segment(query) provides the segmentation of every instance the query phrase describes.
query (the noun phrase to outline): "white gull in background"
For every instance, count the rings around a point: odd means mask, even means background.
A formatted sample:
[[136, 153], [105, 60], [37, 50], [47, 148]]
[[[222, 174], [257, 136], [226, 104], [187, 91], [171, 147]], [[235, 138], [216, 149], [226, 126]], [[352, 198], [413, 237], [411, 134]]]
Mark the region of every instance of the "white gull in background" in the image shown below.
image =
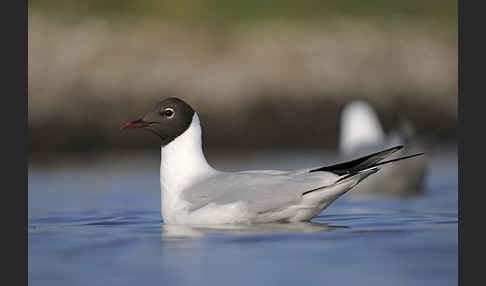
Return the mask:
[[153, 109], [138, 120], [125, 123], [122, 128], [140, 128], [152, 132], [160, 138], [161, 154], [160, 180], [161, 184], [161, 213], [165, 224], [198, 225], [244, 224], [309, 221], [337, 199], [370, 175], [378, 171], [378, 166], [419, 155], [408, 156], [393, 160], [382, 161], [403, 147], [397, 146], [350, 161], [330, 166], [309, 168], [291, 171], [267, 170], [258, 170], [235, 172], [225, 172], [216, 170], [207, 163], [202, 147], [202, 133], [199, 117], [192, 107], [182, 100], [172, 97], [159, 102]]
[[[341, 114], [340, 129], [340, 140], [339, 144], [340, 154], [340, 158], [344, 160], [372, 152], [398, 145], [406, 145], [407, 147], [401, 152], [406, 155], [424, 151], [416, 136], [413, 128], [409, 122], [403, 121], [400, 127], [395, 129], [387, 135], [384, 131], [376, 113], [372, 107], [364, 101], [353, 101], [345, 106]], [[399, 164], [395, 164], [388, 166], [381, 171], [379, 176], [373, 176], [368, 179], [357, 187], [357, 191], [353, 192], [353, 196], [360, 196], [370, 194], [380, 194], [404, 196], [409, 196], [422, 194], [427, 164], [425, 156], [411, 160], [407, 160]]]

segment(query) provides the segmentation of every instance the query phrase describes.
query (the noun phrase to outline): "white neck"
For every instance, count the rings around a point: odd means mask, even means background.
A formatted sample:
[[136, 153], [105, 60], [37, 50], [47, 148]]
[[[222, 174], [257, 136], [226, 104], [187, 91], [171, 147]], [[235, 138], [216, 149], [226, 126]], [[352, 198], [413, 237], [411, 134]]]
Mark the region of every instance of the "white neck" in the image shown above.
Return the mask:
[[341, 120], [340, 143], [340, 149], [345, 155], [360, 149], [358, 148], [364, 145], [373, 145], [382, 143], [385, 139], [385, 135], [378, 118], [371, 106], [364, 102], [360, 101], [356, 101], [346, 106], [342, 113]]
[[202, 146], [201, 127], [197, 113], [195, 112], [190, 126], [186, 131], [171, 142], [161, 148], [161, 160], [160, 177], [161, 187], [162, 215], [165, 221], [168, 214], [173, 212], [175, 209], [183, 207], [180, 196], [183, 190], [193, 184], [199, 179], [206, 177], [216, 172], [207, 162], [202, 150]]

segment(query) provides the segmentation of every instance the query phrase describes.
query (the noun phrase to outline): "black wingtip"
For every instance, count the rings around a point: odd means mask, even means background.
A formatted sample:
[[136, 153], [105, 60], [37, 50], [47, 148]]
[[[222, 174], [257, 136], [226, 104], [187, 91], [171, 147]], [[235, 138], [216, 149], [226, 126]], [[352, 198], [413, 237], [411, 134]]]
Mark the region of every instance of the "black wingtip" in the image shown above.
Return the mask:
[[377, 152], [371, 155], [374, 155], [390, 151], [395, 150], [394, 152], [395, 152], [404, 148], [404, 145], [398, 145], [394, 147], [392, 147], [388, 149], [382, 150], [384, 151]]
[[338, 175], [344, 175], [350, 173], [357, 172], [371, 167], [392, 154], [400, 150], [405, 146], [399, 144], [398, 146], [392, 147], [379, 152], [374, 153], [360, 158], [345, 162], [310, 170], [310, 172], [325, 171], [333, 172]]
[[374, 167], [398, 161], [415, 157], [426, 154], [423, 152], [421, 153], [419, 153], [402, 157], [386, 161], [383, 161], [378, 163], [373, 166]]

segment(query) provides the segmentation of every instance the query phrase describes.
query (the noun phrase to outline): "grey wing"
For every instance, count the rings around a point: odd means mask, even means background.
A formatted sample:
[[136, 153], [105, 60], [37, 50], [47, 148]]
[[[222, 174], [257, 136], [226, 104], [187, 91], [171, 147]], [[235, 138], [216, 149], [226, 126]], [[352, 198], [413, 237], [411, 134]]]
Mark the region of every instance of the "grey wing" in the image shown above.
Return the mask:
[[188, 189], [184, 190], [184, 199], [191, 203], [194, 210], [210, 203], [221, 204], [228, 204], [245, 201], [252, 211], [260, 213], [285, 207], [301, 202], [302, 196], [332, 185], [343, 179], [355, 179], [357, 183], [370, 174], [378, 170], [378, 166], [418, 156], [424, 153], [419, 153], [386, 161], [382, 161], [399, 150], [404, 146], [398, 146], [349, 161], [313, 169], [305, 169], [287, 172], [283, 171], [252, 171], [229, 173], [222, 172], [205, 179]]
[[245, 202], [252, 212], [263, 213], [269, 211], [287, 207], [293, 204], [299, 203], [302, 198], [303, 193], [312, 190], [325, 187], [333, 184], [338, 180], [339, 176], [329, 172], [322, 172], [310, 173], [308, 169], [294, 171], [247, 171], [231, 173], [221, 173], [207, 179], [184, 191], [184, 198], [193, 205], [193, 210], [204, 206], [210, 203], [213, 203], [221, 205], [239, 202]]

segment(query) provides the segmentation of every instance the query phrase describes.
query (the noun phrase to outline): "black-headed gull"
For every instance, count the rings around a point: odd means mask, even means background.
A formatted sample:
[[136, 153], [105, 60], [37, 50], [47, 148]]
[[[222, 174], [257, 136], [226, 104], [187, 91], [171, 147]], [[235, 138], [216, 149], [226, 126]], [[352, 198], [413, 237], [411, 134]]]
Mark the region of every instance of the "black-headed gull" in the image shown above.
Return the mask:
[[378, 166], [419, 155], [419, 154], [386, 161], [381, 161], [403, 147], [398, 146], [350, 161], [330, 166], [310, 168], [291, 171], [267, 170], [258, 170], [235, 172], [225, 172], [214, 169], [207, 162], [203, 153], [200, 122], [197, 114], [192, 107], [182, 100], [172, 97], [159, 102], [154, 108], [140, 119], [125, 123], [122, 128], [141, 128], [149, 131], [160, 137], [161, 147], [161, 164], [160, 171], [161, 193], [161, 212], [164, 222], [168, 224], [210, 225], [215, 224], [241, 224], [308, 221], [317, 215], [339, 197], [344, 194], [368, 176], [378, 171]]

